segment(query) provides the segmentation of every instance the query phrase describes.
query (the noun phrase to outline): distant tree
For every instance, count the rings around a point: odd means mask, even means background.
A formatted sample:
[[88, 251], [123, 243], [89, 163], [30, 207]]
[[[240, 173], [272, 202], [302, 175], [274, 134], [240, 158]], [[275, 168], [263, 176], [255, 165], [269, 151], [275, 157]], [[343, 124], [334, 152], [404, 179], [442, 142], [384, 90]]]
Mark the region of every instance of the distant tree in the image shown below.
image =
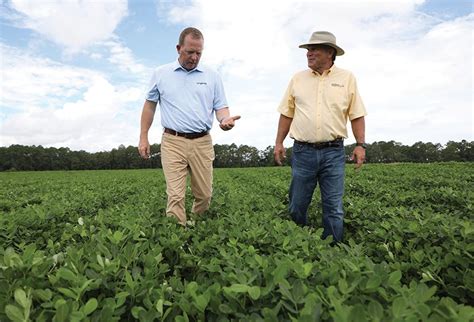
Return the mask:
[[460, 141], [462, 142], [457, 142], [451, 141], [447, 142], [441, 154], [441, 159], [444, 161], [474, 161], [474, 142], [469, 142], [465, 140]]
[[259, 151], [259, 166], [272, 166], [275, 164], [274, 157], [274, 146], [267, 146], [263, 151]]
[[422, 163], [427, 162], [435, 162], [441, 160], [441, 145], [436, 143], [436, 145], [430, 142], [426, 143], [421, 142], [417, 142], [407, 149], [407, 156], [410, 162], [418, 162]]
[[[0, 171], [17, 170], [25, 171], [46, 170], [73, 170], [96, 169], [126, 169], [161, 168], [160, 145], [155, 143], [151, 148], [152, 159], [144, 160], [140, 158], [136, 147], [120, 145], [117, 149], [93, 153], [83, 151], [72, 151], [68, 148], [56, 148], [52, 147], [12, 145], [8, 147], [0, 147]], [[417, 142], [411, 146], [406, 146], [394, 141], [380, 141], [369, 144], [366, 152], [367, 162], [379, 163], [402, 162], [430, 162], [445, 161], [474, 162], [474, 142], [463, 140], [459, 142], [450, 141], [444, 146], [438, 144]], [[214, 145], [215, 154], [214, 167], [244, 167], [271, 166], [275, 165], [273, 153], [275, 147], [269, 146], [263, 150], [247, 145], [226, 144], [222, 145]], [[291, 164], [292, 147], [288, 147], [286, 151], [286, 159], [285, 164]], [[355, 144], [345, 146], [346, 157], [350, 158]]]

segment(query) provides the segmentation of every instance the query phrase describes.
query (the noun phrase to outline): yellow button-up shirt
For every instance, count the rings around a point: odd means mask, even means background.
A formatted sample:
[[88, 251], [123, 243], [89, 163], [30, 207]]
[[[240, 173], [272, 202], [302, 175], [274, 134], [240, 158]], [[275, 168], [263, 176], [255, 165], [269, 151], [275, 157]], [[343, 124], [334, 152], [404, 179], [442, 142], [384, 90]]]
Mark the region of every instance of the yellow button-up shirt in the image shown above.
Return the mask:
[[279, 113], [293, 119], [290, 128], [290, 137], [296, 140], [312, 143], [330, 141], [340, 138], [347, 138], [347, 119], [352, 120], [367, 115], [364, 105], [358, 91], [355, 78], [351, 72], [333, 66], [321, 75], [317, 72], [310, 69], [296, 73], [291, 80], [278, 109]]

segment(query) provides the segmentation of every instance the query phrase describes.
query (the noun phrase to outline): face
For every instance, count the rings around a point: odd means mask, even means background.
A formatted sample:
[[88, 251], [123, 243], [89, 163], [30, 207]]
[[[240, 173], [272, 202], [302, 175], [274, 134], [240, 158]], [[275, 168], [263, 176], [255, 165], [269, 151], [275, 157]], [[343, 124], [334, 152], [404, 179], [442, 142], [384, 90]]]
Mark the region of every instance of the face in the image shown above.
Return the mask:
[[196, 68], [200, 60], [203, 48], [203, 39], [198, 39], [192, 38], [192, 35], [187, 35], [184, 39], [183, 46], [177, 45], [177, 50], [179, 55], [178, 59], [180, 63], [185, 69], [190, 70]]
[[332, 64], [332, 57], [334, 49], [328, 46], [324, 45], [310, 45], [307, 49], [307, 53], [308, 67], [314, 70], [320, 70], [325, 68], [329, 68]]

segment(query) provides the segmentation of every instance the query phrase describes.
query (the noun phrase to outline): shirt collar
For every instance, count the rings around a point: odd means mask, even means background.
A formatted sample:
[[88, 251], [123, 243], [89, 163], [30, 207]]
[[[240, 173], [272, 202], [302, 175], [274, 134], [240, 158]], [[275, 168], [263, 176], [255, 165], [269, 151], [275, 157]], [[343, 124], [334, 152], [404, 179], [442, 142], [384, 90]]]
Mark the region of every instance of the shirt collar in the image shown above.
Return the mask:
[[175, 71], [179, 70], [179, 69], [187, 73], [191, 73], [196, 71], [199, 72], [203, 72], [203, 70], [202, 66], [198, 64], [198, 66], [197, 67], [193, 69], [188, 71], [183, 67], [180, 64], [177, 58], [175, 62], [174, 61], [173, 70]]
[[333, 64], [329, 69], [324, 71], [322, 75], [320, 75], [317, 71], [311, 70], [312, 74], [319, 76], [325, 75], [329, 75], [329, 74], [333, 73], [336, 68], [335, 64]]

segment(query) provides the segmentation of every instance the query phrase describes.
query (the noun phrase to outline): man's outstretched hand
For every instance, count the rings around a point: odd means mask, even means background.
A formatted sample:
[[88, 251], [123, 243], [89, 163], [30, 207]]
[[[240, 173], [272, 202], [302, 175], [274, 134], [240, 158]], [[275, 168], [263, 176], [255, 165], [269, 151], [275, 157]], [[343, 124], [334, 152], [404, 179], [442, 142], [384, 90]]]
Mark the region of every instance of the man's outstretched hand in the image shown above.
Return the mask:
[[242, 117], [238, 115], [236, 116], [229, 116], [224, 118], [220, 123], [220, 128], [225, 131], [231, 130], [235, 125], [235, 121], [241, 118]]

